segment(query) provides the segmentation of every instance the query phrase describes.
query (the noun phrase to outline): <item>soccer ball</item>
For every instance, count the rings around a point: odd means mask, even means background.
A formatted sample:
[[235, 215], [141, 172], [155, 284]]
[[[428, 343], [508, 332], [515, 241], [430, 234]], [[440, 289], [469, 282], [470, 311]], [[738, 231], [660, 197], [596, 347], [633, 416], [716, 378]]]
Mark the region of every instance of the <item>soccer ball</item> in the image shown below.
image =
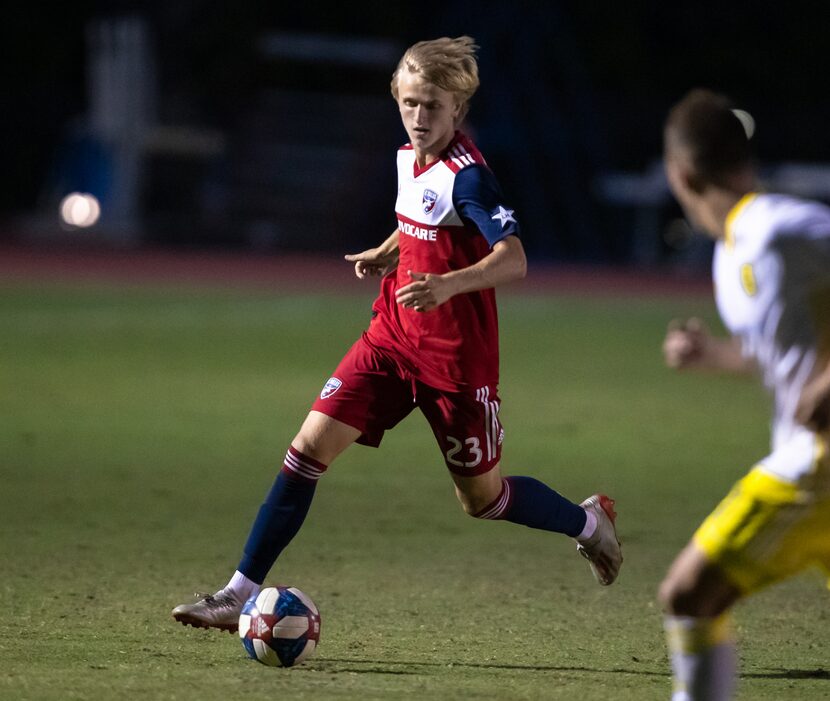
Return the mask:
[[249, 656], [265, 665], [288, 667], [298, 664], [313, 655], [319, 640], [320, 630], [320, 617], [318, 609], [310, 597], [295, 587], [266, 587], [246, 601], [239, 619], [239, 635]]

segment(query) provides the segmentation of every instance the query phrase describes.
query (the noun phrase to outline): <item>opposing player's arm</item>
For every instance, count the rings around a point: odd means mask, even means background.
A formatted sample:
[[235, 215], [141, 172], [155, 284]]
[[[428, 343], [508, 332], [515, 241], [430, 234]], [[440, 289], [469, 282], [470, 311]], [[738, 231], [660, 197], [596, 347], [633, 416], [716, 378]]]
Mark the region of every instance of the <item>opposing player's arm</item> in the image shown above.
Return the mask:
[[429, 311], [442, 304], [455, 295], [495, 287], [525, 277], [527, 265], [525, 253], [521, 242], [517, 236], [511, 235], [495, 243], [489, 254], [473, 265], [443, 274], [432, 274], [415, 271], [407, 271], [413, 282], [398, 289], [396, 293], [396, 299], [399, 304], [419, 312]]
[[399, 256], [398, 240], [400, 231], [396, 228], [392, 233], [380, 246], [355, 254], [348, 254], [344, 256], [345, 260], [355, 264], [355, 273], [358, 278], [363, 279], [368, 276], [380, 276], [384, 275], [397, 267]]
[[816, 330], [818, 357], [814, 371], [802, 390], [796, 410], [796, 418], [810, 429], [830, 435], [830, 287], [823, 287], [812, 294], [810, 299], [812, 316]]
[[796, 419], [812, 430], [830, 435], [830, 358], [824, 358], [817, 367], [816, 371], [808, 382], [803, 387], [796, 410]]
[[692, 318], [684, 321], [674, 319], [670, 324], [663, 343], [663, 355], [667, 366], [676, 369], [689, 369], [723, 371], [744, 374], [754, 372], [757, 368], [755, 361], [745, 356], [742, 351], [740, 340], [734, 337], [717, 337], [712, 335], [706, 326], [700, 319]]

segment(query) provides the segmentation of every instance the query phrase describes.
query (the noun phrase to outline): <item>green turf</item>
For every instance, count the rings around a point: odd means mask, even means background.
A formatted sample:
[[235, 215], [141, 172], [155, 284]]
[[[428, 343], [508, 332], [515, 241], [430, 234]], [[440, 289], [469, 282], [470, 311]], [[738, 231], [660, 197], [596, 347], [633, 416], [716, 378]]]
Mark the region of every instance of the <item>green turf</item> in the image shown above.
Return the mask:
[[[272, 574], [271, 582], [298, 585], [316, 600], [323, 614], [322, 641], [316, 658], [293, 670], [274, 670], [247, 660], [236, 636], [182, 628], [168, 614], [195, 590], [214, 590], [231, 574], [251, 521], [312, 398], [366, 322], [370, 297], [289, 296], [263, 293], [5, 285], [0, 297], [0, 698], [19, 699], [518, 699], [667, 699], [670, 685], [654, 588], [673, 556], [728, 487], [766, 448], [767, 401], [760, 389], [745, 380], [677, 375], [661, 368], [659, 346], [669, 317], [698, 310], [713, 319], [708, 300], [636, 301], [504, 296], [501, 309], [504, 473], [536, 475], [575, 501], [601, 489], [616, 497], [626, 562], [619, 582], [609, 589], [596, 586], [570, 540], [504, 523], [480, 523], [461, 514], [426, 422], [414, 414], [387, 436], [380, 451], [354, 446], [323, 479], [306, 525]], [[741, 699], [817, 699], [829, 696], [827, 603], [818, 574], [808, 574], [746, 602], [737, 611], [741, 651]]]

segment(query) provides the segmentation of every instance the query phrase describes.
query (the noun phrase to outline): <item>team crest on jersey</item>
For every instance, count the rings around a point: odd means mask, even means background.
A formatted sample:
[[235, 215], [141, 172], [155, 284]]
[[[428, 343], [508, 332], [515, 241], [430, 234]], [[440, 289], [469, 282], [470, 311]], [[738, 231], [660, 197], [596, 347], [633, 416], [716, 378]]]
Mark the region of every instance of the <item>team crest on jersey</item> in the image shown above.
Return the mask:
[[742, 286], [747, 295], [754, 296], [757, 292], [757, 283], [755, 277], [753, 268], [751, 264], [746, 263], [741, 266], [740, 271], [740, 277]]
[[433, 209], [436, 203], [438, 197], [437, 193], [429, 189], [425, 189], [423, 193], [423, 197], [422, 201], [423, 205], [423, 209], [425, 213], [430, 213]]
[[337, 391], [342, 385], [342, 381], [335, 377], [331, 377], [325, 384], [323, 389], [320, 395], [321, 399], [325, 399], [329, 397]]

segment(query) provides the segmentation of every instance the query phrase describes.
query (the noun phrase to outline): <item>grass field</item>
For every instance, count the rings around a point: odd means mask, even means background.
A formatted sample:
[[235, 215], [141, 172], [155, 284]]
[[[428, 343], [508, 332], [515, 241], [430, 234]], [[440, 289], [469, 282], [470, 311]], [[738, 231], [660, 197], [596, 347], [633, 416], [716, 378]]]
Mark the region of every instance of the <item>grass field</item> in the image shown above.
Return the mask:
[[[0, 673], [0, 698], [7, 699], [491, 699], [667, 700], [670, 681], [654, 591], [666, 567], [700, 520], [767, 446], [767, 399], [751, 382], [673, 374], [661, 367], [659, 348], [665, 324], [672, 315], [700, 311], [716, 325], [709, 300], [503, 296], [501, 307], [504, 473], [538, 476], [575, 501], [601, 489], [616, 497], [626, 562], [617, 585], [599, 588], [569, 539], [500, 522], [477, 522], [462, 514], [424, 418], [414, 413], [375, 450], [353, 446], [323, 478], [307, 523], [268, 580], [300, 586], [318, 602], [324, 620], [318, 656], [294, 670], [275, 670], [247, 660], [237, 636], [183, 628], [172, 621], [169, 610], [195, 592], [221, 587], [236, 565], [248, 527], [308, 406], [341, 355], [365, 325], [371, 296], [318, 296], [259, 291], [18, 284], [0, 286]], [[744, 603], [737, 611], [741, 660], [741, 700], [830, 698], [828, 603], [818, 573], [811, 573]]]

